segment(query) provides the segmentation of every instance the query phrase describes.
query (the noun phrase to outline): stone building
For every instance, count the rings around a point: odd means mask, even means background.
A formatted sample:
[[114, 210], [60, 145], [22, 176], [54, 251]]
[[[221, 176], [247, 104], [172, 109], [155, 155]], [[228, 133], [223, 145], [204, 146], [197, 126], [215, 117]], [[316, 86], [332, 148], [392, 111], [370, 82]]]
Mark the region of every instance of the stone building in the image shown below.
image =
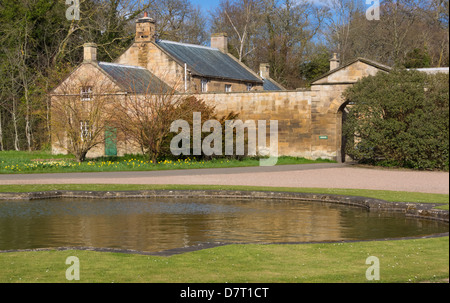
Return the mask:
[[[287, 90], [270, 78], [269, 64], [261, 63], [259, 72], [253, 71], [228, 53], [227, 39], [226, 34], [216, 34], [211, 37], [211, 47], [194, 45], [155, 39], [155, 21], [146, 15], [136, 21], [136, 35], [134, 43], [113, 63], [97, 62], [95, 44], [85, 44], [85, 61], [71, 73], [51, 94], [51, 99], [65, 98], [69, 95], [79, 95], [81, 100], [88, 99], [90, 94], [94, 94], [100, 83], [109, 83], [109, 94], [119, 101], [124, 96], [132, 94], [159, 93], [166, 91], [174, 91], [178, 94], [193, 95], [215, 106], [219, 114], [225, 115], [231, 111], [239, 113], [239, 120], [278, 120], [278, 155], [285, 155], [303, 157], [311, 159], [324, 158], [340, 161], [345, 161], [344, 144], [342, 136], [342, 122], [348, 102], [342, 96], [343, 91], [363, 77], [374, 75], [379, 72], [390, 72], [390, 67], [362, 58], [341, 64], [335, 53], [330, 61], [330, 71], [316, 79], [308, 89]], [[138, 148], [129, 146], [124, 142], [109, 141], [89, 152], [88, 156], [112, 155], [139, 152]], [[65, 153], [63, 144], [53, 133], [52, 149], [54, 153]], [[73, 88], [69, 93], [65, 88], [69, 86]]]
[[283, 88], [272, 80], [267, 81], [239, 61], [228, 52], [227, 34], [223, 33], [211, 35], [211, 47], [202, 46], [155, 39], [155, 21], [146, 14], [143, 18], [137, 19], [135, 41], [115, 62], [119, 64], [124, 64], [144, 67], [165, 81], [172, 87], [176, 87], [179, 92], [191, 93], [212, 92], [236, 92], [255, 91], [267, 89], [278, 90]]

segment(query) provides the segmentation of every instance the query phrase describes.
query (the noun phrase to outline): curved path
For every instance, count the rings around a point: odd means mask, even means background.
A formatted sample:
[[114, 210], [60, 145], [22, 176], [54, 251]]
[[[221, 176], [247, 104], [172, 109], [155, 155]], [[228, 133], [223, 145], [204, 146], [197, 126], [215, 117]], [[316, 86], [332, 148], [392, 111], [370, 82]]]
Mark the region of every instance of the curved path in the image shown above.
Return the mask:
[[284, 165], [269, 167], [252, 167], [209, 169], [126, 172], [80, 173], [34, 174], [24, 174], [0, 175], [0, 185], [25, 184], [190, 184], [213, 185], [238, 185], [276, 187], [303, 187], [336, 188], [367, 189], [405, 191], [449, 194], [449, 172], [428, 172], [404, 170], [366, 168], [344, 164], [325, 164]]

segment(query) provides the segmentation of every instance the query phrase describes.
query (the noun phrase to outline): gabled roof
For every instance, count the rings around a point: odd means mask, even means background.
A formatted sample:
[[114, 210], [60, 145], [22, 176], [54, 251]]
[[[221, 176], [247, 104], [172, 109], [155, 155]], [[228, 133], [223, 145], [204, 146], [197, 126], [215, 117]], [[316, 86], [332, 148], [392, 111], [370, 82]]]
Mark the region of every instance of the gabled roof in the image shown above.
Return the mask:
[[157, 46], [172, 57], [181, 65], [187, 64], [188, 68], [193, 75], [212, 78], [236, 80], [257, 83], [262, 83], [261, 79], [258, 76], [229, 55], [222, 52], [216, 48], [207, 47], [183, 43], [161, 40], [156, 42]]
[[112, 78], [117, 85], [125, 91], [128, 92], [140, 94], [153, 93], [157, 94], [160, 93], [166, 93], [173, 90], [165, 83], [145, 68], [105, 62], [98, 62], [98, 66]]
[[365, 58], [357, 58], [344, 64], [335, 69], [331, 70], [315, 79], [311, 82], [313, 84], [319, 80], [324, 78], [345, 68], [359, 61], [371, 66], [372, 66], [384, 71], [389, 72], [392, 70], [391, 67], [381, 64], [375, 61], [370, 60]]

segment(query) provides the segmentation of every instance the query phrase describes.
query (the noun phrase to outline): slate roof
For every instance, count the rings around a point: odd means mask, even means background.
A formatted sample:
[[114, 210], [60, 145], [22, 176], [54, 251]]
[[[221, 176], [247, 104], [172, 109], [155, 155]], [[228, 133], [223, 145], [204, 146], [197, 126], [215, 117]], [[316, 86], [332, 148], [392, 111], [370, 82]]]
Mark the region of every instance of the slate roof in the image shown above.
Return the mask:
[[266, 91], [275, 91], [282, 90], [284, 89], [272, 79], [270, 78], [266, 78], [264, 79], [263, 80], [263, 89]]
[[159, 47], [173, 58], [181, 65], [187, 64], [188, 68], [193, 75], [210, 78], [226, 79], [244, 81], [255, 83], [262, 83], [261, 79], [230, 56], [215, 48], [201, 46], [162, 40], [160, 40], [155, 43]]
[[148, 70], [144, 68], [136, 66], [131, 66], [119, 64], [103, 62], [98, 62], [98, 66], [104, 71], [125, 91], [141, 94], [150, 93], [167, 93], [173, 90], [165, 83]]

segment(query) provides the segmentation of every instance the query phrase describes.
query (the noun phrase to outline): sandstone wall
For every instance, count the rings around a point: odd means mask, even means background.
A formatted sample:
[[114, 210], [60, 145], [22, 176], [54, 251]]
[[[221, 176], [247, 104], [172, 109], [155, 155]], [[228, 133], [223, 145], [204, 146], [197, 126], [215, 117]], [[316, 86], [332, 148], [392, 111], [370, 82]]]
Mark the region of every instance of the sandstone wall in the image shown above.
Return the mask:
[[268, 126], [270, 120], [278, 120], [278, 139], [279, 155], [286, 155], [311, 158], [311, 92], [307, 91], [284, 91], [280, 92], [250, 92], [229, 94], [223, 93], [209, 93], [196, 96], [215, 106], [218, 113], [224, 115], [232, 111], [239, 113], [239, 119], [245, 122], [247, 120], [254, 120], [256, 125], [258, 120], [266, 120]]

